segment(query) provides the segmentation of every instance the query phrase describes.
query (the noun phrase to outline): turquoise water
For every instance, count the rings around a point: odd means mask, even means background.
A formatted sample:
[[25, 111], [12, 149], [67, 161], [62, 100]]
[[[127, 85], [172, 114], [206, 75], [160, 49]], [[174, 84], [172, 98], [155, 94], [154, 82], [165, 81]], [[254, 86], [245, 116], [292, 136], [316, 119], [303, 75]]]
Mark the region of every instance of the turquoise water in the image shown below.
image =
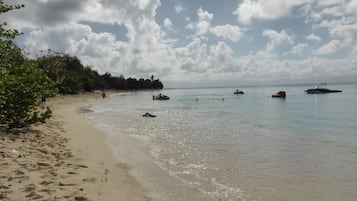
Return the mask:
[[[357, 200], [357, 85], [330, 85], [329, 88], [342, 89], [343, 93], [307, 95], [303, 90], [312, 86], [242, 87], [238, 89], [245, 91], [245, 95], [233, 95], [234, 88], [177, 89], [157, 91], [134, 92], [116, 95], [102, 103], [92, 106], [93, 112], [87, 115], [97, 127], [110, 133], [111, 145], [115, 147], [120, 145], [120, 136], [133, 137], [143, 144], [151, 161], [165, 174], [177, 180], [180, 185], [193, 189], [204, 196], [196, 199], [195, 195], [183, 197], [184, 190], [165, 193], [161, 192], [173, 190], [152, 178], [158, 177], [156, 172], [149, 170], [127, 157], [127, 162], [133, 165], [138, 178], [145, 178], [149, 181], [147, 185], [154, 194], [166, 194], [162, 196], [157, 195], [157, 200], [292, 200]], [[151, 96], [158, 93], [168, 95], [171, 99], [167, 101], [153, 101]], [[287, 91], [287, 99], [271, 98], [271, 94], [281, 90]], [[140, 115], [150, 112], [158, 116], [155, 118], [145, 118]], [[123, 155], [123, 151], [119, 151], [118, 155]], [[132, 146], [126, 149], [136, 149]], [[130, 155], [130, 150], [124, 152]]]

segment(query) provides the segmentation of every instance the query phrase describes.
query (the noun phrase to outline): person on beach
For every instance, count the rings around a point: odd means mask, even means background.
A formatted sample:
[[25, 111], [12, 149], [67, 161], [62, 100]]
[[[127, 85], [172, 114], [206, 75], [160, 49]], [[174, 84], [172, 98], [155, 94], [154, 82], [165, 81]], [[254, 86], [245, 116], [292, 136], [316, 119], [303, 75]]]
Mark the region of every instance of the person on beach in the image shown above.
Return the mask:
[[106, 96], [105, 92], [103, 90], [102, 92], [102, 98], [104, 99]]
[[41, 108], [44, 109], [46, 105], [46, 97], [44, 96], [42, 96], [41, 101]]

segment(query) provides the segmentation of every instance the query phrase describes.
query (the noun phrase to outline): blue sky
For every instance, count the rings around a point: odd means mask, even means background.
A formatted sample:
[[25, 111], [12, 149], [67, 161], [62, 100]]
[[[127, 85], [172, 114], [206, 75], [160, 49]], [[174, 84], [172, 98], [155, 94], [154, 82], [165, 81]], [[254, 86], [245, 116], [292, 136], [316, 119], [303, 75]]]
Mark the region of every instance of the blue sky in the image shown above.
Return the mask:
[[127, 77], [150, 77], [152, 74], [161, 79], [167, 87], [212, 86], [233, 86], [251, 84], [312, 83], [357, 81], [357, 0], [227, 0], [223, 1], [213, 0], [61, 0], [4, 0], [9, 4], [25, 4], [25, 8], [19, 11], [13, 11], [4, 15], [4, 20], [8, 22], [9, 27], [19, 29], [25, 33], [18, 41], [19, 45], [34, 53], [49, 49], [78, 56], [83, 62], [102, 73], [109, 72], [116, 76], [122, 74]]

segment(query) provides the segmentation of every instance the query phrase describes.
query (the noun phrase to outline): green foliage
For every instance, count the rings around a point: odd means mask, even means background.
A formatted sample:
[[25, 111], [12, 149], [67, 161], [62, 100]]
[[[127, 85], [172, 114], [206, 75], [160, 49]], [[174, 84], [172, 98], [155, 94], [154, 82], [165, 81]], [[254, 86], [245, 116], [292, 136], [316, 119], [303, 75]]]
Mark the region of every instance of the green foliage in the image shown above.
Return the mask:
[[43, 123], [50, 117], [51, 111], [49, 107], [44, 110], [39, 109], [40, 102], [42, 97], [50, 97], [55, 95], [56, 91], [53, 89], [52, 82], [47, 76], [30, 61], [27, 61], [22, 64], [13, 66], [8, 72], [6, 77], [1, 81], [0, 100], [0, 123], [9, 125], [9, 127], [23, 127], [30, 124]]
[[[20, 34], [17, 30], [8, 30], [3, 27], [6, 26], [6, 22], [2, 22], [4, 23], [0, 24], [0, 35], [2, 39], [6, 38], [9, 39], [13, 39]], [[19, 9], [25, 6], [23, 5], [8, 5], [4, 4], [3, 0], [0, 0], [0, 15], [7, 12], [15, 9]]]
[[[54, 87], [52, 80], [40, 69], [36, 65], [34, 62], [25, 58], [18, 47], [14, 45], [13, 40], [19, 33], [17, 30], [6, 30], [5, 27], [6, 23], [0, 24], [0, 79], [0, 124], [8, 125], [9, 128], [22, 127], [32, 124], [42, 123], [51, 116], [51, 111], [48, 107], [42, 111], [39, 108], [40, 101], [42, 97], [50, 97], [55, 95], [57, 91]], [[24, 6], [12, 6], [4, 5], [3, 1], [0, 0], [0, 14], [11, 10], [20, 8]]]
[[100, 75], [97, 71], [93, 70], [89, 67], [85, 67], [78, 58], [63, 54], [49, 52], [48, 54], [42, 57], [37, 59], [38, 68], [42, 69], [56, 84], [56, 86], [61, 94], [76, 94], [83, 91], [90, 92], [94, 90], [113, 89], [127, 90], [150, 89], [162, 89], [163, 85], [158, 79], [154, 80], [153, 76], [151, 76], [151, 80], [149, 79], [144, 80], [143, 78], [136, 80], [135, 78], [131, 78], [125, 79], [122, 75], [118, 77], [113, 76], [109, 73], [107, 73]]
[[83, 66], [78, 58], [65, 55], [57, 53], [53, 53], [49, 52], [49, 54], [37, 59], [38, 68], [42, 69], [47, 75], [49, 77], [56, 83], [56, 87], [59, 89], [59, 93], [64, 94], [76, 94], [83, 91], [93, 91], [96, 87], [97, 80], [101, 78], [96, 71], [93, 71], [89, 68]]

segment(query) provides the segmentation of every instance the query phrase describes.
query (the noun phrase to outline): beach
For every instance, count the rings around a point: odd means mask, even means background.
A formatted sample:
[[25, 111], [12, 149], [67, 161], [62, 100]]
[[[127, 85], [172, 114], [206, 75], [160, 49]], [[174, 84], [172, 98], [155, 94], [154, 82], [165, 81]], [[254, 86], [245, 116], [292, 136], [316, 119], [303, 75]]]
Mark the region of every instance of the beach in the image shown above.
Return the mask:
[[107, 100], [102, 98], [100, 92], [67, 96], [58, 96], [47, 101], [47, 105], [53, 110], [53, 116], [44, 124], [37, 126], [33, 126], [28, 129], [18, 131], [14, 134], [8, 133], [4, 129], [0, 129], [0, 200], [8, 201], [19, 200], [107, 200], [123, 200], [132, 201], [151, 200], [145, 195], [145, 191], [130, 173], [131, 167], [115, 158], [106, 141], [106, 133], [98, 130], [88, 123], [81, 113], [88, 112], [85, 108], [92, 103]]
[[[304, 92], [304, 86], [285, 86], [290, 95], [285, 99], [272, 99], [270, 93], [279, 90], [273, 87], [251, 87], [241, 88], [247, 93], [242, 96], [233, 95], [233, 88], [163, 90], [162, 93], [170, 97], [169, 101], [152, 101], [152, 95], [157, 91], [107, 92], [108, 98], [103, 99], [100, 92], [76, 95], [58, 96], [47, 101], [53, 112], [53, 117], [46, 123], [15, 134], [6, 134], [4, 129], [0, 130], [0, 200], [8, 201], [19, 200], [98, 200], [109, 201], [114, 200], [137, 201], [146, 200], [175, 201], [242, 200], [262, 200], [271, 201], [278, 200], [301, 201], [324, 200], [328, 201], [339, 200], [347, 201], [352, 200], [357, 196], [355, 189], [357, 182], [355, 171], [357, 167], [356, 154], [356, 118], [354, 110], [357, 95], [355, 85], [342, 85], [337, 87], [345, 90], [342, 94], [309, 95]], [[142, 117], [146, 112], [154, 114], [156, 118]]]

